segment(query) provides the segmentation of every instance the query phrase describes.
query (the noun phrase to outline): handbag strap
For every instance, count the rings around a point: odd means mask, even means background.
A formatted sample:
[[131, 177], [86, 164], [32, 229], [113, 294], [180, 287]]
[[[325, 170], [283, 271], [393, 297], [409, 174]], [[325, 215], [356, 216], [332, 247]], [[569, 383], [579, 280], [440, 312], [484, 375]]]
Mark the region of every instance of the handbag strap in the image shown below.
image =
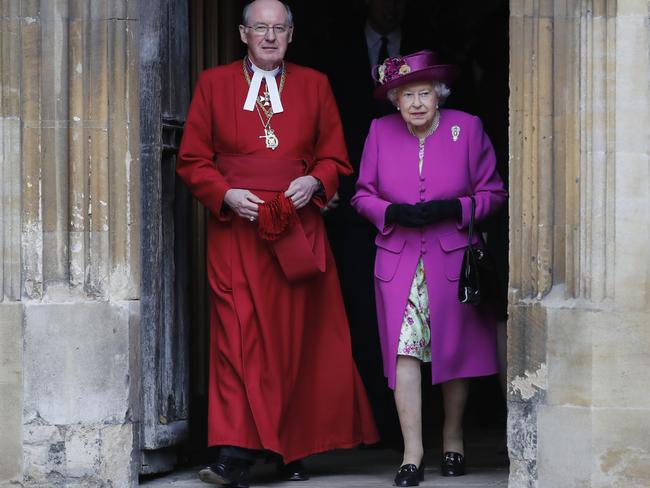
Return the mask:
[[475, 213], [476, 203], [474, 197], [470, 197], [471, 201], [471, 211], [468, 229], [468, 246], [471, 246], [472, 244], [474, 228]]

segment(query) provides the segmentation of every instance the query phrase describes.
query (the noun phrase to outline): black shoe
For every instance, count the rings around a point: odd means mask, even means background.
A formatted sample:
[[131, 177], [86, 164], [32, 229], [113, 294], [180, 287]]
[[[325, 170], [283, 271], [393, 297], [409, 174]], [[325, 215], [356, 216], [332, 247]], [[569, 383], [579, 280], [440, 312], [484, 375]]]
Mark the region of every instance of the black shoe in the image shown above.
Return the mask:
[[309, 474], [304, 464], [301, 460], [297, 460], [286, 464], [279, 463], [278, 468], [278, 472], [282, 478], [287, 481], [305, 481], [309, 479]]
[[201, 481], [226, 487], [233, 488], [249, 488], [249, 461], [226, 457], [220, 457], [217, 463], [209, 466], [199, 471], [199, 477]]
[[414, 464], [406, 464], [401, 466], [398, 471], [395, 478], [395, 485], [399, 487], [418, 486], [420, 481], [424, 481], [424, 463], [422, 459], [419, 468]]
[[461, 476], [465, 474], [465, 459], [463, 455], [459, 453], [453, 452], [445, 452], [445, 453], [441, 462], [441, 472], [442, 476], [452, 477], [457, 476]]

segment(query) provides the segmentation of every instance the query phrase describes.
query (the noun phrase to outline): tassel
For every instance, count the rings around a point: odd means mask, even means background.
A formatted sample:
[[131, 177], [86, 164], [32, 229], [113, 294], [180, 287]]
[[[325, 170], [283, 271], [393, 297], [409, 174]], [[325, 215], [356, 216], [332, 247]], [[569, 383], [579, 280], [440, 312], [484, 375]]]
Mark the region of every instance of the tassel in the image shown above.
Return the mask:
[[283, 232], [295, 224], [298, 218], [293, 202], [282, 193], [278, 193], [275, 198], [259, 206], [258, 233], [261, 239], [269, 241], [277, 240]]

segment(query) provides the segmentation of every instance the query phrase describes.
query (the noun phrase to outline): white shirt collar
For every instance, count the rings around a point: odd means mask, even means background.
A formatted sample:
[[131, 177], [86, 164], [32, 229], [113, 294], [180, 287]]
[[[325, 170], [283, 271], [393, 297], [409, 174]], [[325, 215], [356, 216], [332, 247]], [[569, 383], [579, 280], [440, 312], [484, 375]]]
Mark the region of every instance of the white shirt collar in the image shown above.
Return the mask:
[[259, 71], [263, 73], [264, 74], [269, 74], [273, 76], [276, 76], [279, 72], [281, 68], [281, 66], [279, 66], [272, 70], [268, 71], [262, 69], [255, 65], [250, 59], [251, 58], [247, 58], [248, 63], [250, 66], [253, 72]]
[[277, 85], [276, 76], [280, 70], [280, 66], [268, 72], [258, 67], [249, 59], [248, 61], [252, 69], [253, 73], [246, 99], [244, 106], [244, 110], [253, 111], [255, 106], [263, 78], [266, 82], [272, 108], [274, 114], [283, 112], [283, 107], [280, 98], [280, 94]]

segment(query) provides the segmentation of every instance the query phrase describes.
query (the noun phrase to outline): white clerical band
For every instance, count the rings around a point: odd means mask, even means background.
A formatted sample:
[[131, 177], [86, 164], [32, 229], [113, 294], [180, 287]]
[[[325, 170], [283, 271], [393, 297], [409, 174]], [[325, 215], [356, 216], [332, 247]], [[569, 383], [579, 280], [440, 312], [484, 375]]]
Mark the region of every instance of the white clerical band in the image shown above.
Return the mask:
[[265, 71], [251, 63], [251, 66], [254, 73], [250, 84], [246, 100], [244, 106], [244, 110], [253, 111], [259, 92], [262, 80], [265, 79], [270, 98], [272, 108], [274, 115], [283, 111], [283, 107], [281, 102], [276, 80], [276, 76], [280, 68], [277, 68], [272, 71]]

